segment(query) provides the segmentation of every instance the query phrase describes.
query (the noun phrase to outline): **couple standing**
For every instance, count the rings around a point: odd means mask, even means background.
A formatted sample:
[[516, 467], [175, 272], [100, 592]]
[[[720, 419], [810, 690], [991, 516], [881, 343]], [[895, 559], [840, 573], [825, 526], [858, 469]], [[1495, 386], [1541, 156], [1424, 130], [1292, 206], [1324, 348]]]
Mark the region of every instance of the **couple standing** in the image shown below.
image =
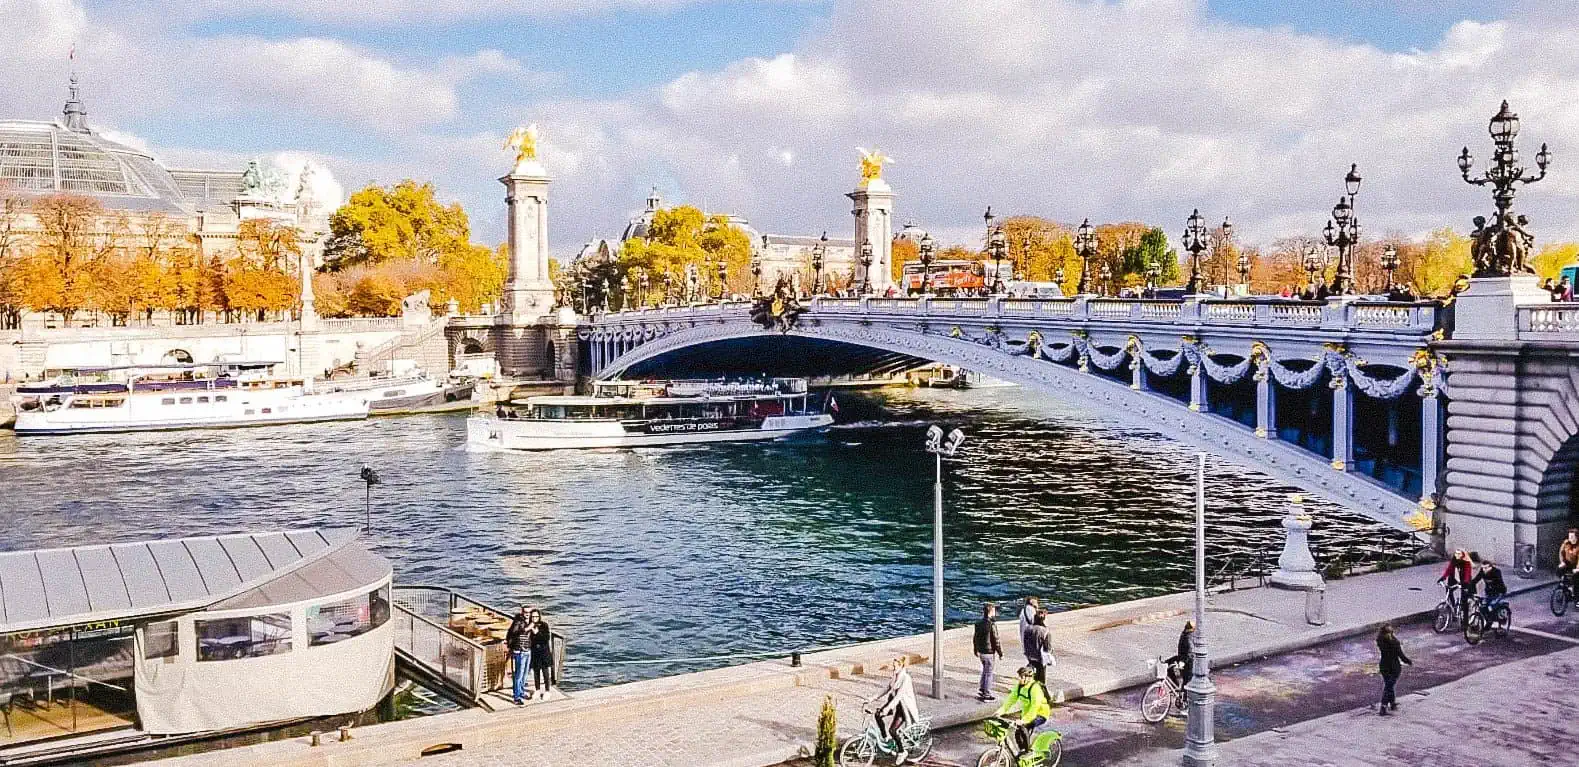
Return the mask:
[[[1052, 648], [1050, 629], [1046, 626], [1046, 611], [1041, 609], [1037, 596], [1028, 596], [1019, 614], [1019, 631], [1025, 656], [1034, 673], [1035, 679], [1045, 686], [1047, 669], [1055, 664]], [[1003, 656], [996, 632], [997, 606], [988, 602], [983, 608], [983, 617], [975, 626], [974, 649], [982, 666], [978, 697], [983, 702], [995, 700], [992, 690], [995, 661]]]
[[[506, 636], [506, 642], [511, 654], [513, 669], [513, 683], [512, 694], [514, 705], [524, 705], [524, 699], [531, 699], [536, 691], [545, 699], [553, 683], [552, 631], [537, 609], [528, 610], [523, 604], [513, 620]], [[534, 690], [526, 690], [528, 668], [534, 677]]]

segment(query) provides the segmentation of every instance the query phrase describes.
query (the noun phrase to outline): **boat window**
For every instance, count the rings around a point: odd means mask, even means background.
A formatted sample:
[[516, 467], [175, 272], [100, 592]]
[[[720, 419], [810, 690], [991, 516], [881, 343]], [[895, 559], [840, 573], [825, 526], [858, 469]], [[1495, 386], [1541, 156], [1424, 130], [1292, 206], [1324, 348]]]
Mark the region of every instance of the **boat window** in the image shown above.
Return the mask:
[[270, 408], [262, 408], [262, 412], [263, 414], [267, 414], [272, 413], [272, 409]]
[[178, 653], [178, 623], [174, 621], [168, 621], [147, 624], [143, 627], [144, 641], [144, 658], [150, 660], [165, 658], [174, 658]]
[[354, 637], [377, 628], [389, 619], [389, 592], [387, 586], [345, 601], [308, 607], [306, 613], [310, 647], [330, 644]]
[[163, 405], [172, 405], [176, 404], [176, 400], [174, 398], [170, 398], [162, 398], [161, 403]]
[[200, 396], [196, 399], [198, 403], [209, 403], [209, 397], [205, 396]]
[[383, 392], [382, 397], [386, 398], [404, 395], [406, 390], [390, 390]]
[[94, 406], [94, 401], [86, 399], [73, 399], [70, 404], [70, 408], [90, 408]]
[[251, 415], [255, 414], [255, 410], [250, 408], [244, 411], [245, 416], [246, 415]]
[[197, 640], [199, 661], [213, 661], [267, 656], [291, 651], [291, 618], [287, 612], [225, 619], [193, 621]]
[[214, 397], [214, 402], [228, 402], [228, 397], [224, 395], [218, 395]]
[[180, 404], [191, 404], [193, 401], [193, 397], [180, 397]]

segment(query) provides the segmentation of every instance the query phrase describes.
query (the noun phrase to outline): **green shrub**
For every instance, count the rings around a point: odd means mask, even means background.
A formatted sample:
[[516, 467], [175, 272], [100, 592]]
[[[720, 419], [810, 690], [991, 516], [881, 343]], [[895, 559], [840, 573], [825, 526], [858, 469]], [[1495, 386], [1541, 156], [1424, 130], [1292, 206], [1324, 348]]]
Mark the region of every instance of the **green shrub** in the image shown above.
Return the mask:
[[831, 696], [826, 695], [818, 716], [816, 744], [813, 761], [814, 767], [834, 767], [837, 740], [836, 735], [836, 710]]

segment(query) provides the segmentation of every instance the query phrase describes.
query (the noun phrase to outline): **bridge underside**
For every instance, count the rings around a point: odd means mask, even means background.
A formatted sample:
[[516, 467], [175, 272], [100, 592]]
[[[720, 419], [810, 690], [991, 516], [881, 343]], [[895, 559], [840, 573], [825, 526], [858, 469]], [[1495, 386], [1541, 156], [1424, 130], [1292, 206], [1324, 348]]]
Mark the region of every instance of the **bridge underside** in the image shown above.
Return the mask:
[[925, 366], [931, 361], [910, 355], [844, 342], [776, 334], [762, 334], [743, 338], [733, 338], [697, 344], [666, 352], [634, 364], [623, 373], [628, 377], [643, 378], [651, 377], [674, 378], [763, 375], [809, 377], [852, 375], [885, 375]]

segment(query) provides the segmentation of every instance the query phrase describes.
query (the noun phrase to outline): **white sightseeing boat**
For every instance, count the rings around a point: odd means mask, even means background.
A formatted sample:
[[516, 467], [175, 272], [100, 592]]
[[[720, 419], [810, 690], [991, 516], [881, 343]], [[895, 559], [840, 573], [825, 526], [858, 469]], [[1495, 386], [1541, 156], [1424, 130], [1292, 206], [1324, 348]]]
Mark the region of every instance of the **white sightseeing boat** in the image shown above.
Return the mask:
[[303, 379], [273, 378], [268, 372], [277, 362], [222, 362], [206, 364], [81, 368], [69, 370], [53, 381], [20, 385], [13, 396], [16, 412], [15, 431], [20, 435], [48, 435], [218, 428], [361, 419], [368, 417], [370, 397], [366, 392], [315, 393]]
[[468, 444], [481, 447], [526, 450], [581, 448], [633, 447], [712, 442], [768, 440], [824, 429], [833, 423], [832, 415], [812, 410], [805, 380], [780, 378], [744, 382], [662, 381], [656, 382], [594, 381], [592, 396], [538, 396], [498, 405], [493, 414], [473, 416], [468, 422]]
[[322, 393], [360, 394], [369, 398], [369, 415], [390, 415], [470, 409], [474, 407], [473, 394], [476, 385], [473, 380], [463, 379], [440, 380], [418, 369], [395, 374], [322, 381], [315, 384], [315, 391]]

